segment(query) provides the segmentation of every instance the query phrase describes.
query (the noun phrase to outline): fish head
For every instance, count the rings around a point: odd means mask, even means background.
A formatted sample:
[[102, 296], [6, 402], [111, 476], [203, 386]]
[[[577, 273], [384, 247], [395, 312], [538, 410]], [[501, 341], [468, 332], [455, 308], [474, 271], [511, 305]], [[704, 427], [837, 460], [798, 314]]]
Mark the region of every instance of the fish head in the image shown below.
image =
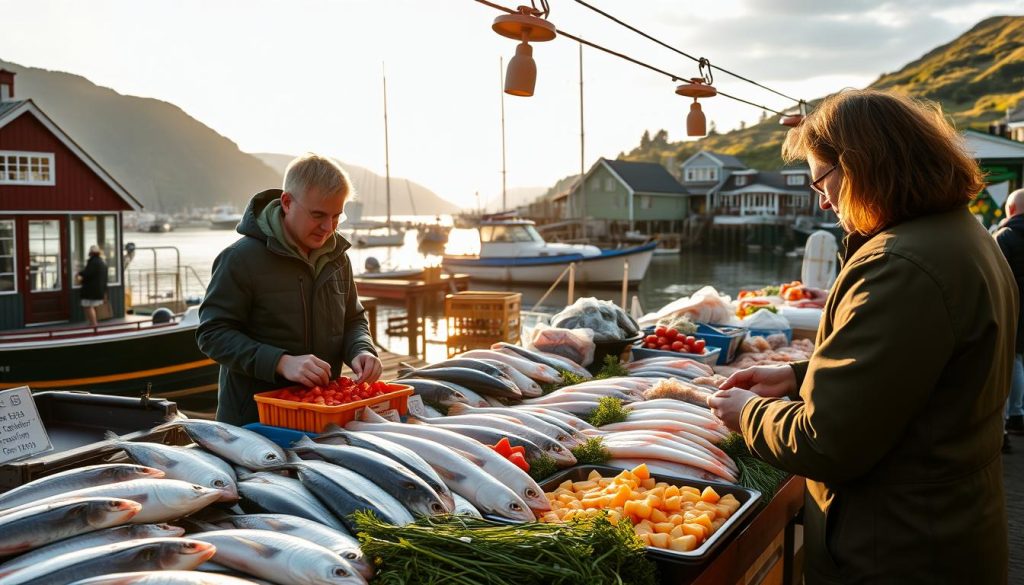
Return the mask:
[[376, 571], [372, 564], [365, 558], [361, 551], [357, 549], [344, 550], [337, 553], [350, 564], [353, 569], [367, 581], [371, 580], [375, 576]]
[[217, 475], [208, 478], [203, 482], [206, 487], [221, 492], [220, 501], [230, 502], [239, 500], [239, 495], [237, 485], [226, 476]]
[[501, 516], [512, 520], [526, 522], [531, 522], [537, 520], [532, 511], [518, 498], [509, 499], [502, 504], [502, 511]]
[[117, 498], [111, 498], [85, 503], [87, 523], [96, 528], [102, 528], [119, 525], [128, 521], [142, 510], [142, 505], [135, 501]]
[[202, 541], [185, 538], [173, 538], [164, 540], [153, 547], [148, 547], [143, 551], [151, 555], [151, 560], [155, 560], [161, 570], [192, 570], [212, 558], [216, 552], [216, 547], [212, 544]]
[[214, 489], [196, 484], [192, 484], [190, 494], [191, 499], [196, 500], [205, 505], [210, 504], [221, 499], [224, 494], [221, 490]]

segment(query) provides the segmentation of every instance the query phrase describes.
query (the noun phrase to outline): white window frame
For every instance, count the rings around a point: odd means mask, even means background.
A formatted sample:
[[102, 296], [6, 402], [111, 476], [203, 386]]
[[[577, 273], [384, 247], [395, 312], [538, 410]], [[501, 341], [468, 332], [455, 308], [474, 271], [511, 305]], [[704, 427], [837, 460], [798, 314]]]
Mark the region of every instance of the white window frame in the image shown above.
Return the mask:
[[649, 195], [641, 195], [639, 205], [640, 209], [645, 210], [649, 210], [653, 208], [653, 197]]
[[10, 291], [0, 291], [0, 296], [13, 295], [18, 294], [19, 290], [18, 273], [19, 275], [17, 255], [18, 254], [17, 245], [17, 221], [13, 218], [7, 219], [0, 219], [0, 223], [6, 222], [10, 222], [12, 227], [12, 263], [14, 288]]
[[735, 185], [738, 187], [746, 186], [747, 184], [747, 177], [743, 175], [737, 175], [736, 178]]
[[614, 192], [615, 190], [614, 179], [611, 177], [605, 177], [604, 184], [604, 190], [607, 192]]
[[787, 185], [792, 186], [801, 186], [805, 184], [804, 180], [804, 176], [801, 174], [788, 174], [787, 177]]
[[[25, 151], [0, 151], [0, 185], [54, 186], [56, 183], [56, 178], [55, 155], [52, 153]], [[7, 165], [7, 160], [12, 157], [15, 159], [15, 166], [21, 165], [20, 158], [26, 158], [26, 163], [29, 167], [29, 178], [25, 179], [12, 179], [8, 178]], [[33, 174], [40, 171], [32, 169], [31, 160], [32, 158], [42, 159], [46, 159], [49, 171], [49, 179], [47, 180], [33, 178]]]

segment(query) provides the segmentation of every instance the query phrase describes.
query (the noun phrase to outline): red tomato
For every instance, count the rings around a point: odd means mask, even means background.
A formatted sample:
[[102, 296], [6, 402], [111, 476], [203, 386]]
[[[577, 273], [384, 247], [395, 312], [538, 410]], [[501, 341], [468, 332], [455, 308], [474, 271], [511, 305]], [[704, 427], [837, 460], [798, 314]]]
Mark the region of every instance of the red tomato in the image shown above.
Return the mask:
[[665, 351], [667, 351], [671, 350], [671, 346], [666, 344], [661, 344], [658, 349]]
[[659, 336], [657, 340], [658, 345], [665, 345], [670, 343], [670, 341], [667, 337], [661, 336]]
[[681, 351], [684, 347], [684, 342], [679, 340], [675, 340], [671, 345], [671, 349], [675, 351]]
[[653, 343], [657, 342], [658, 337], [655, 335], [647, 335], [643, 340], [647, 343]]
[[655, 335], [661, 337], [665, 335], [668, 329], [664, 326], [657, 326], [655, 329]]
[[696, 353], [703, 353], [706, 346], [706, 340], [703, 339], [699, 339], [694, 342], [694, 349]]
[[665, 337], [669, 338], [670, 339], [674, 339], [679, 336], [679, 333], [677, 329], [673, 328], [668, 328], [665, 333]]

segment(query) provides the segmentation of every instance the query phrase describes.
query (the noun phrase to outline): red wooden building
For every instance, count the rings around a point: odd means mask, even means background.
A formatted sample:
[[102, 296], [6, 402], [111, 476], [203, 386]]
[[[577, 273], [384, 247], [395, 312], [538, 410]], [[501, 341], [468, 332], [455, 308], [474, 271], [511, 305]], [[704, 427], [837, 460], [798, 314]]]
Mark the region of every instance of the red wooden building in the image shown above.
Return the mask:
[[31, 100], [14, 100], [14, 73], [0, 68], [0, 330], [47, 323], [83, 321], [75, 276], [85, 264], [90, 246], [96, 244], [103, 250], [109, 269], [109, 306], [113, 317], [124, 316], [124, 280], [121, 262], [122, 236], [121, 211], [141, 210], [141, 204], [132, 196]]

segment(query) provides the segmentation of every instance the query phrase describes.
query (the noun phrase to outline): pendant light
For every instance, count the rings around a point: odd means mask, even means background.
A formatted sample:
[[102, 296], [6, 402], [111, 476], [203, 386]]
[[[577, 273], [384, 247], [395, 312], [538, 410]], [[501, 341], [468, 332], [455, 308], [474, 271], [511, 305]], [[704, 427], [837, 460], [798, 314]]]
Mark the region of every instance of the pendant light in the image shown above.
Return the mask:
[[516, 53], [507, 66], [504, 87], [505, 93], [517, 96], [533, 96], [536, 82], [536, 65], [532, 55], [533, 50], [528, 42], [543, 42], [553, 40], [557, 34], [555, 26], [543, 18], [546, 13], [527, 6], [520, 6], [518, 13], [498, 16], [492, 25], [492, 30], [503, 36], [520, 41], [516, 49]]
[[706, 124], [706, 118], [698, 101], [699, 98], [709, 98], [717, 95], [717, 91], [712, 84], [713, 80], [710, 63], [705, 59], [701, 57], [699, 67], [702, 77], [691, 78], [689, 82], [678, 86], [675, 91], [676, 94], [693, 98], [694, 102], [690, 106], [690, 111], [687, 117], [687, 136], [703, 136], [707, 135]]
[[790, 127], [796, 127], [805, 119], [807, 114], [806, 103], [802, 99], [799, 103], [799, 110], [796, 112], [787, 112], [780, 117], [780, 124]]

